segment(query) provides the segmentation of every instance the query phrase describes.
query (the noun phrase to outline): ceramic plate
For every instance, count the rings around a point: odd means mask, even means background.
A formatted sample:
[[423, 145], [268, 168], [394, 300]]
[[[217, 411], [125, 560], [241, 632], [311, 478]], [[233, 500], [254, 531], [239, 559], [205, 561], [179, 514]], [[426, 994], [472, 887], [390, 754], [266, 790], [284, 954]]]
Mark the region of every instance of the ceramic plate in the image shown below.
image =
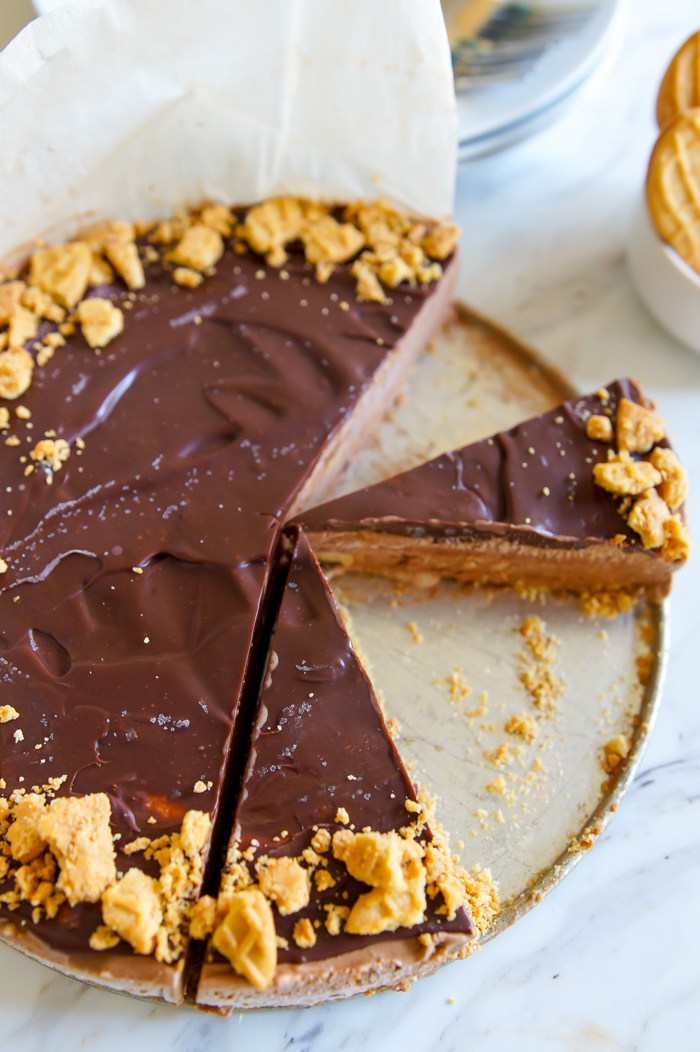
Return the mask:
[[622, 37], [628, 0], [600, 0], [597, 10], [583, 30], [551, 47], [526, 77], [496, 86], [457, 94], [459, 124], [459, 160], [473, 159], [497, 151], [521, 141], [552, 123], [573, 100], [577, 93], [594, 74], [601, 74], [606, 66], [613, 60]]

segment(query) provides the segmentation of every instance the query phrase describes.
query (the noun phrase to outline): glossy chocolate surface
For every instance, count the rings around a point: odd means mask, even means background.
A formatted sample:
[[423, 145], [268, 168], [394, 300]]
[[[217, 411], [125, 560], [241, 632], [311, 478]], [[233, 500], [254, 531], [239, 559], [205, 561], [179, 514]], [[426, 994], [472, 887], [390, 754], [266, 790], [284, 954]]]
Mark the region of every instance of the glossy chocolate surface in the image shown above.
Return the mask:
[[[300, 255], [290, 258], [287, 281], [252, 253], [241, 257], [229, 250], [197, 290], [180, 289], [158, 265], [148, 267], [146, 289], [132, 295], [116, 285], [94, 291], [111, 297], [125, 309], [125, 331], [97, 355], [77, 332], [34, 377], [31, 388], [18, 401], [32, 412], [30, 421], [16, 418], [12, 402], [10, 432], [21, 444], [0, 446], [0, 483], [4, 498], [0, 527], [1, 553], [10, 568], [0, 579], [0, 654], [5, 697], [21, 718], [0, 726], [0, 775], [8, 793], [66, 775], [60, 794], [106, 792], [111, 798], [119, 871], [144, 863], [141, 853], [127, 857], [118, 849], [138, 835], [156, 836], [177, 829], [189, 808], [216, 812], [235, 717], [281, 518], [322, 450], [431, 292], [398, 289], [394, 305], [358, 304], [348, 266], [339, 268], [322, 287]], [[64, 907], [58, 920], [32, 925], [29, 905], [0, 910], [62, 949], [88, 953], [87, 938], [99, 922], [99, 907]], [[71, 456], [49, 485], [42, 467], [25, 477], [28, 451], [50, 430], [71, 443]], [[209, 788], [202, 794], [193, 790], [200, 780]]]
[[538, 547], [575, 548], [623, 534], [627, 544], [641, 551], [640, 539], [618, 513], [613, 495], [593, 483], [593, 465], [606, 460], [611, 444], [587, 438], [584, 421], [590, 414], [616, 414], [617, 404], [622, 397], [646, 406], [646, 400], [634, 380], [624, 379], [608, 385], [609, 398], [604, 401], [596, 394], [565, 402], [553, 410], [486, 439], [441, 456], [410, 471], [302, 513], [297, 517], [306, 530], [363, 530], [445, 539], [482, 540], [504, 535], [513, 542]]
[[[358, 832], [365, 826], [382, 833], [409, 825], [413, 817], [404, 803], [417, 797], [386, 727], [372, 688], [341, 621], [337, 606], [302, 531], [298, 536], [272, 645], [276, 662], [262, 695], [241, 799], [236, 815], [233, 836], [242, 852], [255, 843], [255, 856], [298, 856], [309, 844], [317, 827], [333, 832], [346, 827], [334, 820], [338, 807], [344, 807]], [[372, 942], [372, 938], [346, 934], [330, 936], [324, 926], [327, 904], [352, 905], [368, 888], [348, 875], [345, 866], [334, 860], [330, 850], [328, 869], [338, 884], [320, 893], [313, 882], [310, 906], [284, 918], [274, 908], [276, 931], [289, 941], [289, 949], [278, 950], [279, 962], [298, 962], [339, 955]], [[382, 934], [381, 939], [401, 938], [423, 932], [453, 931], [472, 934], [471, 922], [462, 908], [451, 923], [434, 911], [441, 898], [430, 904], [423, 925]], [[298, 949], [293, 940], [294, 925], [303, 917], [319, 923], [316, 945], [310, 949]]]

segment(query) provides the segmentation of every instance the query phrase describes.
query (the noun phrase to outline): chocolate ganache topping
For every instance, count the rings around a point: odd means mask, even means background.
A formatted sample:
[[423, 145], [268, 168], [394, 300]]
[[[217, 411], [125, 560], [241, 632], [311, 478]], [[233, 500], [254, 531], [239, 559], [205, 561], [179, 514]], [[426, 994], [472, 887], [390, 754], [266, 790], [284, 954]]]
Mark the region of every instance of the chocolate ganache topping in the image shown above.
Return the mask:
[[[416, 537], [483, 539], [501, 535], [516, 543], [539, 547], [578, 547], [622, 536], [626, 544], [641, 550], [641, 540], [619, 513], [613, 495], [594, 483], [593, 465], [606, 461], [610, 444], [587, 437], [586, 422], [591, 415], [605, 415], [614, 418], [621, 398], [646, 407], [648, 402], [635, 382], [625, 378], [608, 385], [605, 391], [566, 402], [549, 412], [526, 421], [505, 432], [442, 455], [425, 464], [380, 483], [303, 512], [296, 518], [309, 531], [369, 530], [381, 533], [401, 533]], [[665, 439], [658, 444], [669, 446]]]
[[[250, 657], [260, 625], [270, 565], [286, 511], [331, 438], [347, 420], [376, 371], [397, 346], [436, 286], [402, 287], [389, 303], [358, 302], [349, 265], [338, 266], [324, 285], [300, 252], [291, 251], [283, 279], [255, 253], [239, 255], [227, 248], [214, 273], [195, 289], [179, 287], [160, 263], [145, 266], [146, 286], [137, 294], [116, 283], [93, 290], [125, 309], [124, 330], [100, 354], [90, 349], [79, 330], [44, 366], [35, 365], [33, 383], [20, 400], [27, 413], [13, 418], [0, 461], [4, 511], [0, 522], [2, 555], [8, 569], [0, 579], [0, 655], [5, 701], [11, 702], [19, 717], [0, 725], [0, 777], [6, 794], [64, 778], [57, 795], [106, 792], [111, 800], [118, 872], [134, 866], [157, 871], [141, 854], [125, 858], [120, 847], [142, 833], [152, 838], [177, 829], [189, 809], [208, 810], [216, 820], [241, 690], [256, 690]], [[20, 922], [49, 943], [74, 953], [90, 953], [88, 937], [100, 921], [99, 905], [63, 906], [56, 921], [32, 920], [32, 907], [24, 901], [16, 910], [0, 905], [0, 916]], [[44, 433], [71, 444], [71, 455], [55, 474], [40, 463], [27, 474], [28, 454]], [[114, 952], [133, 952], [124, 942]], [[39, 338], [53, 326], [43, 322]]]

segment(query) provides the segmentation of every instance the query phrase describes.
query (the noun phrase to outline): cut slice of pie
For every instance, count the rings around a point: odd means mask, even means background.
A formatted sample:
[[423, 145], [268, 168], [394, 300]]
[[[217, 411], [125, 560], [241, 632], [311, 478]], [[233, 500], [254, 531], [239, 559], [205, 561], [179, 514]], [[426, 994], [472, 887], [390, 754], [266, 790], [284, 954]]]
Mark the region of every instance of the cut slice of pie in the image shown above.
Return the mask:
[[335, 602], [302, 531], [296, 537], [246, 769], [218, 901], [204, 898], [192, 933], [213, 932], [198, 988], [197, 1004], [227, 1008], [307, 1005], [390, 987], [403, 987], [466, 949], [476, 930], [463, 905], [470, 877], [453, 865], [444, 837], [431, 831], [424, 811], [392, 741], [369, 680], [355, 652]]
[[567, 590], [587, 594], [643, 591], [649, 599], [660, 600], [669, 590], [672, 573], [688, 556], [690, 545], [683, 517], [688, 478], [665, 437], [664, 424], [635, 381], [624, 379], [496, 435], [442, 456], [393, 478], [301, 513], [298, 517], [319, 559], [361, 572], [378, 573], [426, 586], [442, 575], [467, 582]]

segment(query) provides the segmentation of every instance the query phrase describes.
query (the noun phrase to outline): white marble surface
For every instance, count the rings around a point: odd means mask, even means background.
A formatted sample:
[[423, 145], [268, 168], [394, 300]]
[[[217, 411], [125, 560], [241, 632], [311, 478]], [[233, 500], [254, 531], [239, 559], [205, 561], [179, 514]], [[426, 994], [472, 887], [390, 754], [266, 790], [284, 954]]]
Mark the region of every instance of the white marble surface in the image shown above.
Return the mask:
[[[0, 946], [0, 1012], [3, 1050], [10, 1052], [124, 1052], [223, 1052], [228, 1049], [307, 1052], [420, 1050], [424, 1052], [477, 1049], [481, 1052], [690, 1052], [700, 1045], [700, 984], [697, 947], [700, 940], [700, 712], [696, 695], [700, 555], [679, 577], [672, 598], [673, 642], [664, 703], [639, 776], [609, 830], [572, 875], [538, 908], [470, 960], [456, 963], [404, 994], [390, 993], [331, 1008], [219, 1018], [138, 1003], [96, 991], [52, 973]], [[662, 68], [681, 40], [700, 23], [699, 0], [633, 0], [633, 15], [617, 62], [556, 127], [507, 154], [480, 161], [459, 173], [457, 214], [464, 227], [465, 263], [461, 291], [463, 298], [534, 344], [585, 388], [626, 373], [638, 376], [658, 400], [696, 485], [690, 512], [696, 522], [700, 473], [700, 357], [676, 344], [655, 325], [633, 292], [624, 258], [625, 229], [653, 138], [653, 99]]]

